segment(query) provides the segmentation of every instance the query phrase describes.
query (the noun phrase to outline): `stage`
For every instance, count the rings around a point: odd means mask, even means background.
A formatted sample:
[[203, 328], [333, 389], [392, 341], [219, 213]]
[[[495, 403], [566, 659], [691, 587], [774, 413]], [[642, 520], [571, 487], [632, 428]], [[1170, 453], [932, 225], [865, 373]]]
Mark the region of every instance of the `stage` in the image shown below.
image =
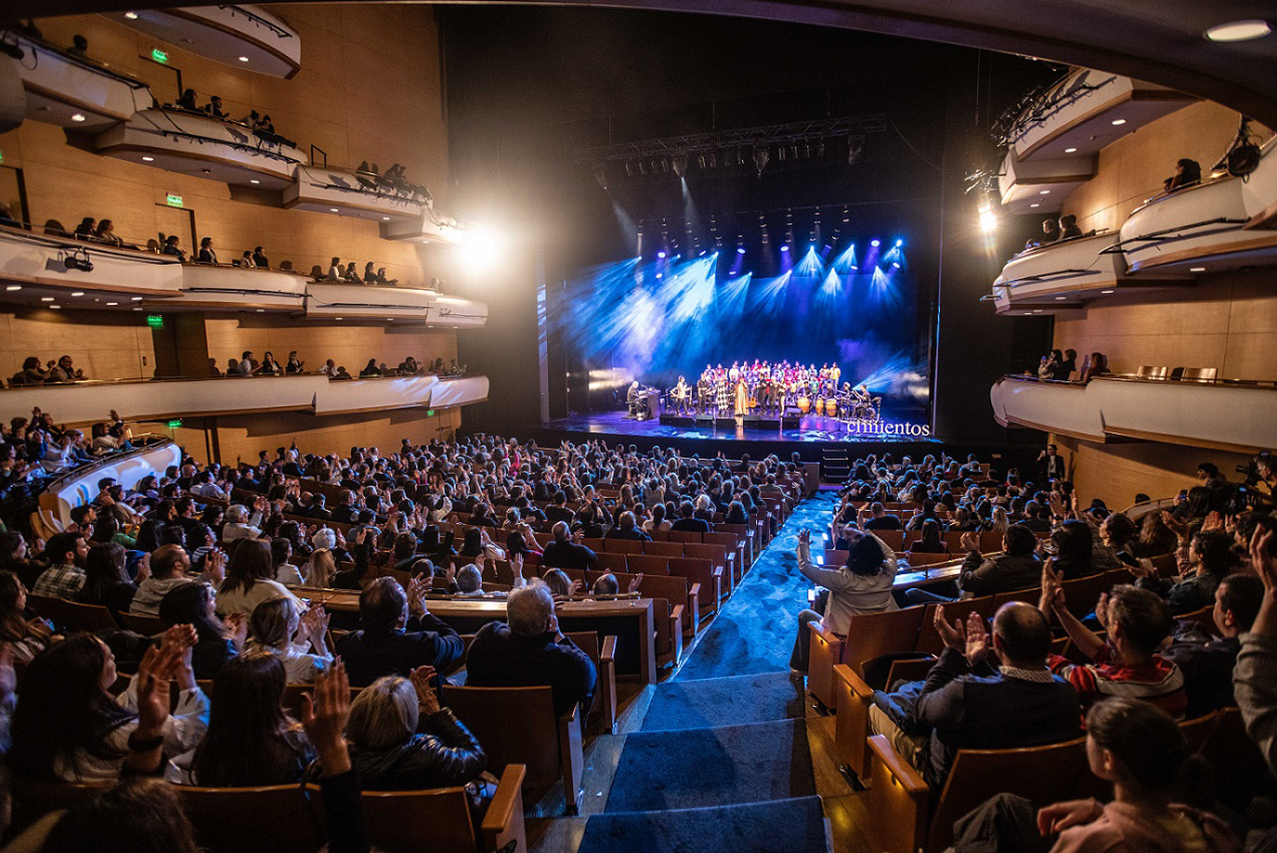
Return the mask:
[[541, 432], [546, 439], [580, 441], [590, 437], [633, 443], [643, 448], [675, 442], [686, 451], [709, 455], [721, 451], [734, 458], [744, 451], [756, 457], [770, 453], [787, 454], [797, 451], [804, 459], [818, 460], [825, 449], [842, 448], [856, 454], [890, 452], [900, 454], [935, 452], [940, 442], [930, 436], [930, 428], [926, 427], [926, 435], [915, 434], [925, 428], [912, 421], [882, 420], [879, 432], [866, 425], [859, 432], [834, 418], [810, 415], [799, 418], [797, 427], [790, 427], [791, 419], [786, 419], [786, 429], [764, 429], [743, 425], [721, 428], [712, 421], [696, 426], [674, 426], [662, 423], [657, 419], [638, 421], [626, 418], [623, 411], [575, 415], [543, 424]]

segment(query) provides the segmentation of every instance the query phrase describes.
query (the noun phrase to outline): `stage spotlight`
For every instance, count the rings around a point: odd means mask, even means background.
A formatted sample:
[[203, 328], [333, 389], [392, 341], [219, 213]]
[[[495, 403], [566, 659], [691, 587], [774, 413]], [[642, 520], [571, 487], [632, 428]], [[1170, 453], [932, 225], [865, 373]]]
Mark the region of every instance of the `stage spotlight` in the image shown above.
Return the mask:
[[605, 167], [601, 165], [595, 168], [594, 174], [596, 181], [603, 190], [608, 191], [608, 181]]
[[788, 253], [790, 248], [789, 245], [782, 245], [780, 249], [781, 253]]
[[746, 251], [744, 247], [740, 246], [738, 246], [736, 250], [738, 254], [743, 255], [747, 252]]
[[893, 262], [891, 266], [895, 269], [899, 269], [901, 265], [900, 264], [899, 262]]
[[876, 248], [880, 246], [880, 241], [877, 239], [873, 239], [870, 243], [871, 247], [872, 247]]
[[896, 248], [902, 247], [903, 243], [903, 239], [898, 239], [895, 244]]
[[663, 273], [656, 273], [654, 277], [658, 280], [663, 279]]
[[861, 135], [852, 135], [847, 138], [848, 148], [847, 162], [849, 166], [855, 164], [860, 158], [863, 152], [865, 141], [865, 137]]
[[85, 251], [82, 258], [74, 254], [68, 254], [64, 260], [64, 264], [67, 270], [78, 270], [86, 273], [93, 271], [94, 266], [89, 257], [88, 253]]
[[684, 178], [686, 174], [688, 163], [688, 156], [686, 152], [679, 152], [671, 157], [670, 160], [673, 170], [678, 178]]
[[668, 256], [666, 252], [662, 250], [657, 253], [657, 257], [660, 259], [664, 259]]
[[462, 231], [462, 242], [459, 248], [462, 261], [466, 269], [473, 273], [487, 272], [500, 260], [504, 252], [504, 241], [493, 229], [483, 226], [473, 226]]
[[986, 234], [991, 234], [998, 229], [998, 220], [990, 201], [986, 201], [981, 203], [978, 209], [978, 216], [979, 226], [982, 232]]

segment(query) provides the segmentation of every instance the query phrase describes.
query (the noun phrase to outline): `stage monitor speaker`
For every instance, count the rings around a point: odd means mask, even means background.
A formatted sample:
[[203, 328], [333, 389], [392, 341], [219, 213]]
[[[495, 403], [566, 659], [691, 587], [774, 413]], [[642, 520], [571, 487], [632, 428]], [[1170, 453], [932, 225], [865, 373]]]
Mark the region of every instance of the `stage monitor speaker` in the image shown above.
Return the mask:
[[788, 429], [799, 429], [801, 425], [801, 418], [796, 416], [785, 416], [783, 419], [783, 425], [779, 428]]
[[775, 431], [779, 431], [781, 428], [781, 424], [778, 419], [766, 418], [760, 418], [754, 426], [760, 429]]
[[712, 426], [714, 419], [712, 415], [705, 413], [699, 413], [695, 415], [693, 419], [696, 426], [703, 426], [707, 427]]
[[670, 414], [662, 414], [660, 417], [660, 423], [665, 426], [682, 427], [690, 427], [694, 425], [693, 417], [687, 416], [681, 416]]
[[720, 417], [715, 419], [714, 424], [717, 430], [732, 430], [736, 428], [737, 424], [735, 417]]

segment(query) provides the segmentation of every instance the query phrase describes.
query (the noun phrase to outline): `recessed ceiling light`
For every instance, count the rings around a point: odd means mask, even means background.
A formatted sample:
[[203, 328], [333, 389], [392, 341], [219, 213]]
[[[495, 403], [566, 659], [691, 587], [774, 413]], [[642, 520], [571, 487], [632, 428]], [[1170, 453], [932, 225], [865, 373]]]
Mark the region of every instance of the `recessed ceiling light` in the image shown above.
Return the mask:
[[1033, 312], [1029, 311], [1025, 311], [1027, 312], [1023, 312], [1024, 316], [1031, 316]]
[[1061, 301], [1066, 300], [1067, 297], [1063, 296], [1057, 296], [1054, 298], [1058, 301]]
[[106, 306], [111, 307], [117, 306], [120, 304], [117, 302], [108, 302], [107, 301]]
[[241, 62], [245, 63], [249, 62], [249, 58], [245, 56], [241, 56], [237, 58]]
[[22, 290], [22, 285], [6, 285], [6, 291], [14, 292]]
[[1190, 267], [1190, 272], [1198, 273], [1206, 271], [1206, 267]]
[[54, 301], [54, 297], [41, 297], [41, 301], [46, 302], [52, 302]]
[[1075, 153], [1078, 149], [1075, 147], [1065, 148], [1065, 153]]
[[47, 306], [51, 309], [56, 310], [61, 310], [62, 306], [55, 304], [54, 304]]
[[140, 312], [144, 310], [142, 307], [134, 307], [132, 310], [136, 312]]
[[260, 180], [258, 179], [250, 179], [250, 183], [256, 185], [256, 184], [260, 184]]
[[1120, 126], [1125, 124], [1128, 120], [1119, 118], [1112, 120], [1111, 124], [1114, 126]]
[[86, 116], [82, 113], [76, 113], [72, 114], [70, 118], [74, 122], [82, 122], [86, 121]]
[[264, 313], [264, 310], [266, 309], [259, 308], [255, 310], [258, 313]]
[[1042, 313], [1042, 309], [1033, 309], [1035, 310], [1031, 313], [1037, 314], [1035, 313]]
[[333, 207], [334, 208], [330, 208], [330, 211], [334, 213], [338, 213], [339, 212], [339, 208]]
[[137, 302], [138, 301], [142, 301], [143, 297], [133, 297], [132, 296], [131, 301]]
[[82, 297], [86, 294], [85, 293], [81, 291], [76, 291], [78, 292], [72, 292], [70, 295], [73, 297]]
[[1036, 208], [1040, 207], [1040, 203], [1031, 203], [1030, 206], [1032, 208]]
[[391, 217], [387, 216], [383, 216], [382, 219], [384, 221], [389, 221]]
[[1048, 189], [1039, 191], [1040, 196], [1041, 195], [1046, 195], [1050, 194], [1051, 191]]
[[1271, 27], [1266, 21], [1254, 19], [1240, 20], [1217, 25], [1206, 30], [1203, 35], [1209, 40], [1219, 42], [1234, 42], [1251, 40], [1264, 37], [1271, 33]]
[[343, 317], [335, 317], [334, 319], [338, 321], [340, 321], [344, 319]]
[[136, 12], [132, 11], [127, 11], [123, 14], [125, 18], [131, 20], [137, 20], [139, 16]]
[[386, 318], [387, 320], [393, 322], [395, 318], [391, 317], [390, 318]]
[[1115, 291], [1111, 289], [1107, 289], [1100, 292], [1103, 294], [1111, 294], [1115, 292]]
[[155, 158], [151, 156], [144, 156], [141, 158], [143, 162], [153, 162]]

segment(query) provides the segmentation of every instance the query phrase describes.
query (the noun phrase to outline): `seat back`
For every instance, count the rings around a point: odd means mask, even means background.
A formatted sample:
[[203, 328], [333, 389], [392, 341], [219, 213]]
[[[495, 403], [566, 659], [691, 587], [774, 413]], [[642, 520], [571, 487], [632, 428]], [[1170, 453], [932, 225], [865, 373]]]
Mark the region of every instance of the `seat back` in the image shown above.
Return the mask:
[[157, 616], [139, 615], [120, 611], [117, 615], [123, 628], [145, 636], [154, 636], [164, 631], [163, 623]]
[[623, 572], [627, 571], [627, 555], [622, 553], [596, 552], [596, 567], [601, 570], [615, 572]]
[[69, 631], [87, 631], [93, 633], [118, 630], [118, 626], [110, 610], [100, 605], [87, 604], [65, 600], [61, 600], [57, 607], [60, 618], [53, 620]]
[[[423, 853], [467, 853], [480, 850], [475, 824], [470, 812], [468, 795], [462, 786], [429, 790], [401, 791], [364, 791], [361, 796], [368, 841], [375, 848], [397, 851], [419, 851]], [[316, 806], [317, 815], [324, 816], [320, 786], [311, 785], [307, 789]]]
[[659, 556], [672, 557], [679, 557], [684, 556], [684, 543], [665, 541], [661, 542], [655, 541], [651, 541], [643, 543], [642, 553]]
[[999, 750], [960, 750], [935, 807], [926, 848], [929, 853], [940, 853], [952, 844], [954, 823], [997, 793], [1011, 793], [1027, 798], [1038, 808], [1057, 801], [1076, 788], [1083, 774], [1089, 774], [1084, 737], [1065, 742], [1039, 747]]
[[550, 785], [561, 776], [558, 720], [555, 715], [551, 689], [545, 686], [527, 687], [459, 687], [445, 684], [441, 691], [441, 700], [473, 734], [482, 746], [487, 757], [487, 769], [498, 775], [507, 764], [522, 764], [527, 766], [526, 786]]
[[298, 785], [233, 788], [210, 788], [178, 785], [175, 789], [195, 829], [196, 839], [200, 847], [213, 853], [313, 853], [323, 845], [323, 838], [311, 808], [307, 791]]
[[1179, 721], [1179, 727], [1184, 736], [1190, 751], [1195, 752], [1202, 746], [1216, 725], [1218, 712], [1212, 712], [1203, 716], [1190, 720]]
[[1247, 734], [1240, 710], [1234, 706], [1218, 711], [1215, 724], [1200, 746], [1199, 753], [1213, 768], [1217, 798], [1237, 810], [1243, 810], [1258, 790], [1268, 771], [1264, 756], [1256, 744]]
[[1168, 378], [1170, 372], [1168, 367], [1164, 366], [1142, 366], [1138, 368], [1136, 375], [1140, 378], [1145, 379], [1155, 379], [1164, 380]]
[[913, 568], [937, 565], [943, 563], [950, 562], [955, 559], [954, 555], [945, 553], [908, 552], [905, 558], [908, 566]]
[[67, 809], [79, 802], [104, 791], [110, 787], [109, 783], [38, 782], [14, 777], [12, 781], [13, 803], [12, 822], [8, 830], [15, 834], [51, 812]]
[[660, 556], [630, 553], [626, 555], [627, 571], [631, 573], [658, 574], [671, 574], [669, 564], [672, 558]]
[[1176, 368], [1181, 371], [1180, 378], [1181, 381], [1205, 382], [1212, 382], [1217, 379], [1218, 368]]
[[692, 531], [670, 530], [668, 533], [668, 541], [686, 543], [698, 543], [702, 542], [702, 534], [698, 532]]
[[872, 530], [871, 532], [893, 550], [900, 551], [904, 549], [904, 531], [900, 530]]
[[865, 662], [886, 654], [914, 650], [927, 607], [912, 607], [899, 610], [872, 614], [858, 614], [851, 618], [846, 639], [843, 645], [842, 662], [848, 664], [854, 672], [860, 673]]
[[645, 543], [640, 540], [636, 540], [616, 538], [608, 538], [604, 540], [604, 550], [614, 553], [635, 554], [643, 554]]

